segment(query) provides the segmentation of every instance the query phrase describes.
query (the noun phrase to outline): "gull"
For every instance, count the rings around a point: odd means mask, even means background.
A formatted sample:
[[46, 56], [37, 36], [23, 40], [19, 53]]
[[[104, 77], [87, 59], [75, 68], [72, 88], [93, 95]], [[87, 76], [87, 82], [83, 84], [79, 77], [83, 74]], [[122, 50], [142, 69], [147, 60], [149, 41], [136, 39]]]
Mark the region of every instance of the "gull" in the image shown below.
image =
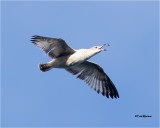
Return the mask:
[[34, 35], [31, 40], [35, 45], [43, 50], [47, 55], [53, 59], [49, 63], [39, 64], [39, 67], [42, 72], [44, 72], [48, 71], [53, 68], [62, 68], [74, 75], [77, 75], [77, 79], [78, 78], [85, 81], [89, 86], [99, 93], [100, 93], [104, 96], [113, 98], [119, 98], [119, 95], [117, 90], [114, 84], [113, 83], [104, 71], [98, 64], [88, 61], [91, 57], [102, 51], [105, 51], [105, 49], [101, 49], [105, 46], [105, 44], [101, 46], [96, 46], [92, 47], [89, 49], [83, 49], [75, 50], [73, 49], [69, 46], [67, 44], [63, 39], [59, 38], [53, 38]]

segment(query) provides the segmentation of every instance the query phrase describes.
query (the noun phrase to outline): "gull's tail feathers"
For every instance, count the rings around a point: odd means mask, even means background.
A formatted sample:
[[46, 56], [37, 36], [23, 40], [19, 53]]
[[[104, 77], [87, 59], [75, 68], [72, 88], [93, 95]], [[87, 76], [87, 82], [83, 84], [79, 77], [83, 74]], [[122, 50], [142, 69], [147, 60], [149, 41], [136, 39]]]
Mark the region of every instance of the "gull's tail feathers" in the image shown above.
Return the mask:
[[46, 64], [40, 64], [38, 65], [41, 71], [44, 72], [48, 71], [53, 68], [51, 67]]

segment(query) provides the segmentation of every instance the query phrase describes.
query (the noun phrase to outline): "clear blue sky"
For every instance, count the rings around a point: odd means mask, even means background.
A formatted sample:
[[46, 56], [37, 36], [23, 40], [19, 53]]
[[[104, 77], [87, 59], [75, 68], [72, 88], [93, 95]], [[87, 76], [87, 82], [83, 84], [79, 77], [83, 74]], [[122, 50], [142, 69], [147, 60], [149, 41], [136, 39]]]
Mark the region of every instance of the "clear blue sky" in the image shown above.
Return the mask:
[[[2, 126], [10, 127], [12, 126], [16, 127], [20, 126], [31, 127], [75, 126], [87, 127], [100, 126], [106, 127], [141, 126], [148, 126], [152, 127], [158, 126], [159, 111], [158, 108], [159, 105], [158, 76], [158, 1], [150, 2], [142, 2], [138, 1], [134, 2], [120, 1], [83, 2], [51, 2], [7, 2], [2, 2], [2, 65], [2, 82], [1, 86], [2, 92], [2, 102], [1, 106], [2, 110], [1, 116]], [[106, 52], [102, 52], [90, 59], [100, 65], [108, 75], [114, 83], [119, 92], [120, 99], [108, 99], [97, 93], [87, 85], [64, 70], [60, 69], [54, 69], [44, 73], [39, 70], [38, 64], [47, 62], [51, 59], [29, 41], [32, 35], [37, 35], [63, 38], [71, 47], [76, 49], [83, 48], [89, 48], [96, 45], [101, 45], [108, 42], [111, 45]], [[151, 115], [151, 118], [135, 118], [135, 115]]]

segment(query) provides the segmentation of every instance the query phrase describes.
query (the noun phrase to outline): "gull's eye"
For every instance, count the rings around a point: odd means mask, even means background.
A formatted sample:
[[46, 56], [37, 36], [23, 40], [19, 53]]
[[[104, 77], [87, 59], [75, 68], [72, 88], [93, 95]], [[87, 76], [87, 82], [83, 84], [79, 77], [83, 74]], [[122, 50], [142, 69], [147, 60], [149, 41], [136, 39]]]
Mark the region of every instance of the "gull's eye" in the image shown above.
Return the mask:
[[97, 46], [94, 47], [97, 48]]

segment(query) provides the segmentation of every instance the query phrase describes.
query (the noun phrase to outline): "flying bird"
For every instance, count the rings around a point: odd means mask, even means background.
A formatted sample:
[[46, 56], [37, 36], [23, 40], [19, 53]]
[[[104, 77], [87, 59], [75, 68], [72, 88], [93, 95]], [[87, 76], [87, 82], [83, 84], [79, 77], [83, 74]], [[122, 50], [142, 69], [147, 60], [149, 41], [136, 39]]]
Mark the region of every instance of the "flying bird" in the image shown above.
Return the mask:
[[39, 67], [42, 72], [45, 72], [53, 68], [62, 68], [74, 75], [77, 75], [77, 78], [83, 80], [92, 88], [98, 93], [102, 93], [103, 96], [114, 98], [119, 98], [119, 95], [117, 90], [114, 84], [113, 83], [104, 71], [98, 64], [88, 61], [88, 59], [100, 52], [105, 50], [106, 49], [102, 49], [105, 45], [105, 44], [101, 46], [96, 46], [92, 47], [89, 49], [83, 49], [75, 50], [73, 49], [69, 46], [67, 44], [63, 39], [59, 38], [41, 37], [43, 36], [34, 35], [31, 40], [35, 45], [43, 50], [47, 55], [53, 59], [49, 63], [39, 64]]

